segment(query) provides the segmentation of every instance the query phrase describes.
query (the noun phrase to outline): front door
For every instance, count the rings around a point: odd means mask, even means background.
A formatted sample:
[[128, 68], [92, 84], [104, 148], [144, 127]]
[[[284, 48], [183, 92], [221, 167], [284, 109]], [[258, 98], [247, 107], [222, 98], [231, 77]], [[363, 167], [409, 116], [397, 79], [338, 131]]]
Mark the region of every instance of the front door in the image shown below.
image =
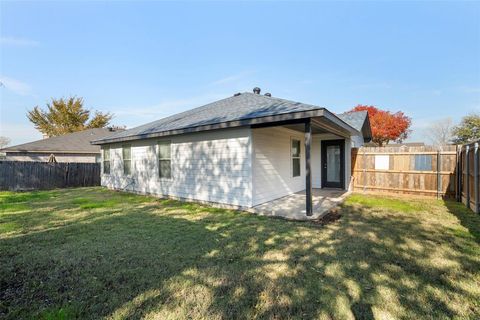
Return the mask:
[[321, 173], [322, 181], [322, 187], [340, 188], [344, 189], [344, 185], [345, 163], [345, 155], [344, 140], [325, 140], [321, 142], [321, 159], [322, 175]]

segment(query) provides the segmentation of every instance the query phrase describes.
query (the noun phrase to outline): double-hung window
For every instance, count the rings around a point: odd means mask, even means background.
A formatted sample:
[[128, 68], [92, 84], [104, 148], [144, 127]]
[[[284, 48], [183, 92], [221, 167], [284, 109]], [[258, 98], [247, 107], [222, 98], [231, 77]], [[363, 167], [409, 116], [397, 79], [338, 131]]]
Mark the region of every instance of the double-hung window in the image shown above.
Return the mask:
[[106, 174], [110, 174], [110, 164], [111, 166], [110, 157], [110, 149], [109, 147], [105, 147], [101, 150], [103, 150], [103, 173]]
[[171, 179], [171, 142], [169, 141], [163, 141], [158, 143], [158, 147], [159, 175], [160, 178]]
[[122, 149], [123, 169], [124, 175], [130, 175], [132, 171], [131, 152], [131, 145], [124, 145], [123, 144]]
[[291, 147], [292, 167], [292, 176], [295, 177], [300, 176], [301, 172], [300, 171], [300, 144], [301, 146], [300, 140], [292, 139], [291, 142]]

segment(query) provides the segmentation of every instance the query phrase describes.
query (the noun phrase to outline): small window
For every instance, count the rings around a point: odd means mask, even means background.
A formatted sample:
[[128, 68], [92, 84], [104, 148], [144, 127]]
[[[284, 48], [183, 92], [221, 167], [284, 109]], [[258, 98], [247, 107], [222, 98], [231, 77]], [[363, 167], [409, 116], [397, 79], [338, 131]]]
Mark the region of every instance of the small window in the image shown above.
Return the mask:
[[171, 177], [171, 144], [170, 140], [165, 142], [159, 142], [158, 147], [159, 169], [159, 177], [162, 178], [170, 179]]
[[131, 164], [132, 166], [131, 159], [131, 145], [123, 145], [122, 147], [122, 151], [123, 167], [124, 175], [130, 175], [132, 170], [131, 169]]
[[292, 161], [292, 176], [295, 177], [300, 176], [301, 173], [300, 168], [300, 155], [301, 151], [300, 150], [300, 141], [298, 140], [292, 139], [291, 151]]
[[415, 155], [415, 165], [414, 170], [419, 171], [432, 171], [432, 155], [426, 155], [418, 154], [420, 155]]
[[103, 173], [106, 174], [110, 174], [110, 163], [111, 165], [110, 158], [110, 149], [109, 147], [105, 147], [103, 150]]
[[375, 155], [375, 170], [389, 170], [389, 165], [390, 156], [388, 155]]

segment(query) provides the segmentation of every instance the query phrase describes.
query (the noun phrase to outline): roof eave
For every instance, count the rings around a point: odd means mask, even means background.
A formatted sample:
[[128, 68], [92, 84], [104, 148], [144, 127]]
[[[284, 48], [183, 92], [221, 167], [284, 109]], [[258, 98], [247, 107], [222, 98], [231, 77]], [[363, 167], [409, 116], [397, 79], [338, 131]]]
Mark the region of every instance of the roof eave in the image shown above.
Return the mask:
[[12, 149], [1, 149], [0, 152], [11, 153], [53, 153], [74, 154], [99, 154], [101, 150], [89, 151], [78, 151], [72, 150], [74, 151], [67, 150], [69, 151], [61, 150], [32, 150]]
[[[366, 118], [366, 119], [362, 128], [362, 134], [364, 138], [364, 142], [368, 142], [372, 141], [373, 136], [369, 119], [368, 112]], [[363, 129], [366, 127], [366, 130]], [[365, 131], [367, 132], [364, 132]]]
[[244, 119], [198, 126], [152, 133], [135, 135], [117, 138], [109, 138], [92, 141], [91, 144], [96, 145], [100, 145], [138, 140], [165, 137], [175, 135], [222, 129], [243, 127], [247, 126], [291, 120], [311, 118], [314, 117], [324, 117], [338, 126], [351, 133], [352, 134], [359, 134], [360, 132], [352, 127], [324, 108], [319, 108], [314, 110], [286, 113], [255, 118]]

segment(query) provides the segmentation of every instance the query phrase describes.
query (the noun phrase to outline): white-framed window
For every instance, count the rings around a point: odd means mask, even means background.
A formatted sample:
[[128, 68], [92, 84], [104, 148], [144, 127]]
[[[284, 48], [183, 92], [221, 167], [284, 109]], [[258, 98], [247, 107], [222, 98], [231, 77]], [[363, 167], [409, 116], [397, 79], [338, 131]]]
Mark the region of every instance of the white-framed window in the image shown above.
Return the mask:
[[390, 162], [389, 164], [390, 156], [388, 155], [375, 155], [375, 170], [389, 170]]
[[131, 145], [129, 144], [124, 144], [126, 145], [122, 145], [122, 151], [123, 169], [124, 175], [130, 175], [132, 171], [131, 151]]
[[172, 174], [171, 165], [171, 141], [162, 141], [158, 142], [158, 159], [159, 177], [162, 178], [167, 179], [171, 179]]
[[110, 174], [111, 161], [110, 160], [110, 149], [109, 147], [105, 147], [102, 149], [103, 153], [103, 173], [106, 174]]
[[296, 177], [301, 175], [301, 162], [300, 158], [301, 152], [301, 144], [300, 140], [296, 139], [291, 139], [291, 144], [292, 172], [292, 177]]

